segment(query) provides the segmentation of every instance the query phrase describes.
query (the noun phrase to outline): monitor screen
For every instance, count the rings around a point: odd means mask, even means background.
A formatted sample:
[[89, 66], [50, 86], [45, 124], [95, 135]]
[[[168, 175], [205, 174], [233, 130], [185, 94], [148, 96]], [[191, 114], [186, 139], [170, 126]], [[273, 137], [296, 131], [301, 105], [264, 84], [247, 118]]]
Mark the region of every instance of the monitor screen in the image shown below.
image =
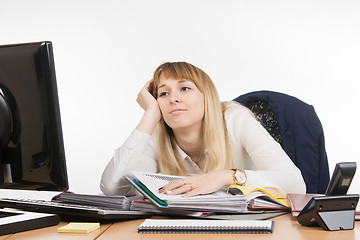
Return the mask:
[[59, 106], [53, 54], [51, 41], [8, 45], [0, 46], [0, 188], [13, 189], [58, 191], [68, 190], [68, 183], [64, 149]]

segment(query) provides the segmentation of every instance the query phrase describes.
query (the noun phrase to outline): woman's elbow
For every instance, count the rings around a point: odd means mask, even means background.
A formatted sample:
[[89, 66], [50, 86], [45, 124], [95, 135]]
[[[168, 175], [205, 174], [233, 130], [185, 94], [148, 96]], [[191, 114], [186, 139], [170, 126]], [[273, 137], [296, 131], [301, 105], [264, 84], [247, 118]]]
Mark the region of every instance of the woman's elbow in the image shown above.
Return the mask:
[[115, 184], [108, 184], [110, 183], [104, 184], [106, 183], [102, 182], [100, 184], [100, 190], [106, 195], [117, 195], [117, 188]]
[[114, 195], [129, 196], [133, 196], [137, 194], [137, 192], [134, 187], [132, 187], [128, 182], [127, 184], [127, 180], [124, 179], [118, 183], [110, 182], [112, 181], [107, 181], [106, 183], [103, 181], [101, 181], [100, 186], [100, 190], [106, 195], [112, 196]]

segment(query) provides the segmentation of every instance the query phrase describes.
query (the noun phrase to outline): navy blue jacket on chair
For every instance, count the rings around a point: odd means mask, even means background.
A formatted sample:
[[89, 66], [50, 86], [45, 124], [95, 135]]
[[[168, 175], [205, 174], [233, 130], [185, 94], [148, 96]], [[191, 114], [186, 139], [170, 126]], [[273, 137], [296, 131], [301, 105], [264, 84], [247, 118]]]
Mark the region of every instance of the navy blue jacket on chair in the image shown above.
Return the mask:
[[282, 147], [290, 158], [300, 170], [304, 179], [306, 185], [307, 193], [325, 193], [329, 180], [329, 170], [323, 130], [321, 123], [315, 111], [314, 107], [294, 97], [281, 93], [269, 91], [258, 91], [245, 94], [233, 99], [246, 107], [248, 103], [259, 100], [267, 102], [270, 106], [275, 115], [280, 131]]

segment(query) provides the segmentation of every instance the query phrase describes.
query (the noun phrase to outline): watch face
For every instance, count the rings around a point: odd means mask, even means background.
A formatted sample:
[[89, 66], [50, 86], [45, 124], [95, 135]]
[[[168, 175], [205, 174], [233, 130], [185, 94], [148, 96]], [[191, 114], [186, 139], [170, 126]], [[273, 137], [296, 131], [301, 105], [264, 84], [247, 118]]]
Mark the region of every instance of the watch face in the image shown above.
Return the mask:
[[235, 175], [236, 180], [241, 184], [244, 184], [246, 181], [246, 177], [245, 173], [241, 171], [237, 171]]

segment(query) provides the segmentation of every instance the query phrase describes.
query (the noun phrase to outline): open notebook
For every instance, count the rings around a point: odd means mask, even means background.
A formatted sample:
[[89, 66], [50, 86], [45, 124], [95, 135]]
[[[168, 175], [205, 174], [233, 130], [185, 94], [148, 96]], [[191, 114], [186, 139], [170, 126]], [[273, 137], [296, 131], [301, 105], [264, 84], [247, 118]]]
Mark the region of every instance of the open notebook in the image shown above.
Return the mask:
[[224, 188], [214, 193], [190, 197], [184, 197], [181, 195], [170, 195], [159, 193], [158, 189], [173, 180], [184, 177], [169, 175], [135, 171], [132, 178], [128, 177], [127, 180], [147, 198], [158, 207], [165, 208], [182, 209], [198, 211], [227, 212], [225, 213], [245, 213], [249, 211], [248, 206], [252, 203], [254, 199], [267, 203], [266, 208], [262, 209], [280, 210], [289, 209], [287, 206], [277, 201], [272, 201], [273, 197], [269, 196], [266, 191], [254, 191], [247, 195], [242, 193], [241, 191], [234, 195], [227, 192], [227, 188]]

